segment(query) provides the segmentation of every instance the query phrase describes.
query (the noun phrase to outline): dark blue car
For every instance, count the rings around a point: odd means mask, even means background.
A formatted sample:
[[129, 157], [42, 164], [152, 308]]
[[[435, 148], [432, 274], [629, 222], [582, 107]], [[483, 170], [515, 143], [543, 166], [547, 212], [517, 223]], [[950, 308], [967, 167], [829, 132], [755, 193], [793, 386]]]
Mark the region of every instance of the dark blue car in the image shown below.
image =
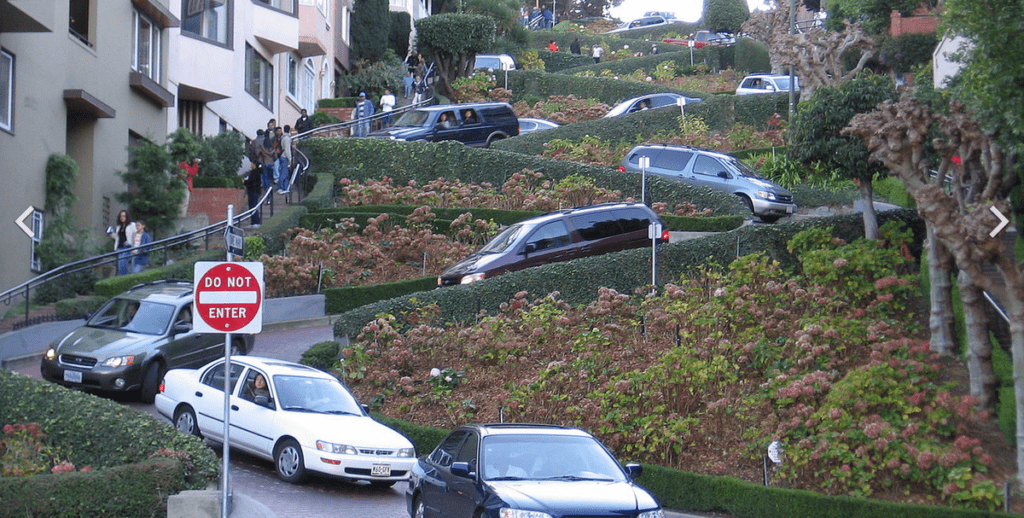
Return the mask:
[[447, 436], [428, 457], [421, 458], [413, 469], [407, 491], [408, 511], [413, 518], [554, 518], [585, 516], [644, 518], [664, 518], [656, 498], [632, 481], [642, 472], [638, 464], [630, 464], [624, 469], [601, 443], [589, 434], [577, 429], [546, 425], [480, 424], [460, 427]]

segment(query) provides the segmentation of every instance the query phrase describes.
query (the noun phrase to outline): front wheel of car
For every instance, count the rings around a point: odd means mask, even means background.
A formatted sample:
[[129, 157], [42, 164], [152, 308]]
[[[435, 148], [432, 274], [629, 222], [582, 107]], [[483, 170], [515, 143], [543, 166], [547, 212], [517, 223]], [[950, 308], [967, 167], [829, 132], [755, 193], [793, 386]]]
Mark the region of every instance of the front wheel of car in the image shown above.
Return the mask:
[[141, 399], [143, 403], [153, 403], [159, 388], [159, 386], [164, 374], [164, 369], [161, 361], [153, 361], [147, 367], [144, 373], [141, 391]]
[[184, 433], [196, 436], [197, 437], [203, 437], [198, 427], [196, 415], [192, 408], [186, 405], [176, 409], [174, 416], [174, 425], [176, 429]]
[[416, 497], [414, 504], [414, 513], [413, 518], [425, 518], [426, 516], [425, 507], [421, 497]]
[[752, 201], [748, 196], [742, 194], [738, 194], [738, 195], [743, 201], [745, 205], [752, 214], [754, 214], [754, 209]]
[[296, 484], [302, 481], [305, 476], [305, 472], [303, 456], [300, 445], [294, 439], [287, 439], [278, 446], [275, 453], [275, 460], [277, 475], [285, 482]]

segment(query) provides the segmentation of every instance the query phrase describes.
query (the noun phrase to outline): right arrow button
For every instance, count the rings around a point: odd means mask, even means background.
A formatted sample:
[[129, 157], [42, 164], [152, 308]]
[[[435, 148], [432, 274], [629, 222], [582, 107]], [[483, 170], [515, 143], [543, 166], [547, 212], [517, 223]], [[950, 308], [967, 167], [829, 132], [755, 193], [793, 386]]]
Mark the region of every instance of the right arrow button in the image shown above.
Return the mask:
[[1001, 231], [1006, 227], [1009, 221], [995, 206], [991, 206], [990, 209], [993, 214], [999, 219], [1000, 223], [990, 233], [990, 237], [994, 237]]

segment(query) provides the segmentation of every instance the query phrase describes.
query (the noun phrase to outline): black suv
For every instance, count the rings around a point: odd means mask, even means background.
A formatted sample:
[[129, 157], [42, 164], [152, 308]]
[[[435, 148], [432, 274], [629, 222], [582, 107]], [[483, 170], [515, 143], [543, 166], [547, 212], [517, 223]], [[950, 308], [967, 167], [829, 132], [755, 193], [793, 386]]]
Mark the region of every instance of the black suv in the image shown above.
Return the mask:
[[463, 260], [442, 272], [438, 279], [438, 286], [467, 284], [507, 272], [520, 270], [529, 267], [651, 245], [652, 241], [648, 236], [649, 225], [656, 221], [663, 230], [657, 242], [668, 242], [669, 232], [655, 213], [647, 205], [636, 203], [614, 203], [557, 211], [516, 223], [506, 228], [482, 248]]
[[[41, 374], [44, 379], [69, 387], [106, 391], [140, 391], [143, 402], [152, 402], [167, 369], [182, 367], [196, 368], [223, 356], [225, 335], [194, 333], [192, 323], [193, 281], [160, 281], [136, 286], [110, 300], [88, 319], [86, 324], [57, 340], [47, 348], [41, 362]], [[245, 354], [253, 348], [254, 336], [250, 334], [233, 335], [232, 354]]]
[[390, 127], [369, 133], [369, 137], [386, 138], [408, 141], [423, 141], [436, 142], [450, 140], [458, 141], [470, 146], [479, 147], [489, 147], [493, 141], [519, 135], [519, 125], [517, 117], [508, 103], [469, 103], [461, 104], [438, 105], [419, 108], [405, 113]]

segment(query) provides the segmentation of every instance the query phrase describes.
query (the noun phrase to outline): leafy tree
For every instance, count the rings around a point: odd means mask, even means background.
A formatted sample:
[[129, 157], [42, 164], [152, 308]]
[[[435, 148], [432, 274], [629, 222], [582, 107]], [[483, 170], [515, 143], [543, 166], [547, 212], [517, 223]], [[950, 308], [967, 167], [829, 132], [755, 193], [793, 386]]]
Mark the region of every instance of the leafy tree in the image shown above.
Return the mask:
[[863, 216], [865, 228], [865, 236], [869, 239], [877, 239], [878, 224], [872, 201], [872, 179], [878, 174], [883, 174], [887, 171], [881, 163], [870, 159], [868, 150], [859, 138], [841, 135], [840, 131], [847, 126], [855, 115], [871, 111], [881, 102], [896, 98], [895, 88], [890, 78], [866, 72], [851, 80], [834, 87], [819, 88], [810, 100], [801, 104], [787, 131], [788, 152], [790, 157], [806, 164], [818, 162], [842, 176], [851, 179], [857, 184], [864, 205]]
[[861, 23], [870, 34], [878, 35], [884, 33], [889, 28], [891, 11], [896, 10], [905, 15], [910, 15], [920, 4], [930, 8], [935, 5], [935, 0], [831, 0], [826, 4], [829, 14], [826, 23], [827, 27], [832, 30], [841, 30], [844, 21], [857, 22]]
[[388, 47], [398, 56], [408, 56], [410, 45], [410, 37], [412, 26], [411, 16], [406, 11], [396, 11], [390, 13], [390, 30], [388, 40]]
[[925, 34], [905, 33], [896, 38], [886, 37], [879, 48], [878, 59], [886, 69], [899, 74], [907, 73], [922, 65], [929, 64], [932, 59], [932, 53], [939, 41], [934, 33]]
[[[76, 220], [70, 210], [76, 199], [74, 192], [79, 170], [77, 162], [67, 155], [52, 154], [48, 158], [46, 166], [46, 188], [45, 209], [48, 215], [43, 235], [36, 249], [43, 272], [86, 257], [86, 243], [88, 239], [86, 229], [75, 227]], [[35, 300], [40, 303], [47, 303], [90, 291], [95, 280], [94, 274], [90, 271], [84, 271], [47, 283], [37, 291]]]
[[450, 97], [453, 93], [451, 85], [456, 78], [470, 76], [476, 54], [486, 50], [495, 38], [495, 20], [487, 16], [467, 14], [443, 14], [416, 20], [417, 38], [417, 48], [428, 60], [432, 59], [437, 67], [438, 79], [435, 87], [443, 94]]
[[169, 151], [163, 146], [144, 140], [140, 144], [129, 149], [129, 159], [126, 171], [118, 173], [128, 187], [128, 191], [116, 194], [116, 199], [127, 206], [133, 219], [144, 219], [154, 236], [171, 231], [185, 194], [186, 185], [179, 177]]
[[[486, 15], [494, 19], [496, 32], [496, 41], [486, 50], [491, 53], [504, 53], [517, 54], [528, 45], [528, 31], [519, 20], [519, 10], [522, 5], [518, 0], [465, 0], [465, 13]], [[561, 7], [561, 2], [555, 7]]]
[[357, 72], [343, 77], [342, 84], [353, 93], [364, 91], [371, 97], [377, 97], [383, 94], [384, 88], [391, 88], [393, 92], [398, 92], [398, 85], [402, 85], [402, 79], [406, 72], [406, 67], [390, 48], [382, 59], [373, 63], [359, 62], [356, 67]]
[[[923, 103], [904, 95], [899, 102], [887, 101], [871, 112], [855, 116], [843, 134], [862, 139], [874, 159], [882, 161], [889, 170], [902, 181], [917, 203], [918, 212], [931, 226], [930, 234], [952, 254], [958, 268], [968, 276], [972, 294], [964, 298], [965, 318], [971, 319], [971, 309], [981, 309], [980, 290], [1003, 294], [1001, 300], [1009, 317], [1016, 417], [1016, 457], [1019, 480], [1024, 481], [1024, 362], [1019, 361], [1024, 355], [1024, 265], [1004, 239], [994, 238], [989, 234], [996, 221], [988, 209], [993, 207], [1005, 212], [1010, 210], [1010, 193], [1019, 179], [1013, 153], [1005, 151], [996, 140], [993, 132], [985, 130], [961, 103], [951, 103], [948, 115], [938, 114]], [[976, 326], [981, 332], [969, 339], [968, 365], [972, 394], [990, 403], [995, 381], [991, 364], [991, 346], [982, 326]], [[937, 163], [922, 159], [931, 148], [939, 156]], [[982, 268], [994, 265], [996, 276], [988, 275]], [[948, 177], [955, 188], [949, 193], [944, 180]], [[938, 174], [931, 174], [933, 165]], [[935, 132], [942, 138], [933, 138]]]
[[376, 62], [383, 57], [388, 46], [391, 18], [389, 12], [388, 0], [355, 0], [351, 23], [351, 37], [354, 54], [353, 61], [364, 61], [368, 63]]
[[750, 16], [749, 8], [747, 4], [746, 0], [706, 0], [703, 15], [703, 25], [708, 29], [715, 32], [725, 31], [731, 33], [738, 34], [743, 24]]
[[237, 131], [229, 131], [212, 136], [205, 137], [201, 143], [201, 149], [198, 156], [203, 160], [198, 175], [208, 177], [237, 177], [245, 154], [245, 137]]

